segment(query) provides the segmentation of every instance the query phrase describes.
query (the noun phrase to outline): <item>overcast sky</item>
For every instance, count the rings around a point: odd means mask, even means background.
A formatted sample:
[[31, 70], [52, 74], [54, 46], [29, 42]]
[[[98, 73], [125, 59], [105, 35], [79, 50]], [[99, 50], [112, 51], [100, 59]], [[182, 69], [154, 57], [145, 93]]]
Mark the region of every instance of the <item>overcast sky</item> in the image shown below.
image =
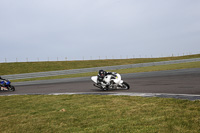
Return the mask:
[[18, 57], [18, 61], [26, 60], [27, 57], [30, 60], [55, 59], [58, 57], [59, 59], [67, 57], [69, 59], [85, 59], [106, 58], [115, 58], [136, 57], [145, 56], [150, 57], [177, 55], [190, 54], [200, 53], [200, 0], [0, 0], [0, 54], [1, 52], [0, 62], [6, 61], [16, 60]]

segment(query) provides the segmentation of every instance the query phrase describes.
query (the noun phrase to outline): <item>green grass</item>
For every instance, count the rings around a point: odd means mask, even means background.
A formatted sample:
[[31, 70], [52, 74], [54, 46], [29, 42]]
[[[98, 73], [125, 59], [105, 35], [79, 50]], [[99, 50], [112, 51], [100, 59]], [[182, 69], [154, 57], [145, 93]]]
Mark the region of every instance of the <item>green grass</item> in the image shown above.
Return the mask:
[[[200, 62], [190, 62], [188, 63], [171, 64], [169, 65], [151, 66], [147, 67], [131, 68], [127, 69], [111, 70], [117, 72], [121, 74], [129, 73], [146, 72], [156, 71], [171, 70], [179, 69], [196, 68], [200, 68]], [[10, 80], [13, 82], [19, 82], [28, 81], [41, 80], [58, 79], [67, 78], [84, 77], [97, 75], [97, 72], [91, 72], [89, 73], [81, 73], [77, 74], [63, 75], [47, 77], [33, 78], [26, 79]]]
[[112, 96], [90, 95], [61, 95], [57, 96], [41, 95], [26, 95], [22, 96], [0, 96], [0, 127], [1, 133], [6, 133], [11, 132], [22, 133], [26, 132], [33, 133], [47, 132], [50, 133], [59, 132], [63, 133], [72, 132], [80, 132], [84, 133], [97, 132], [113, 133], [120, 132], [149, 133], [199, 133], [200, 129], [200, 101], [193, 101], [163, 98], [149, 98], [129, 96]]
[[26, 62], [8, 63], [0, 63], [0, 75], [18, 74], [22, 73], [41, 72], [49, 71], [62, 70], [76, 69], [87, 68], [105, 66], [123, 65], [130, 64], [144, 63], [151, 62], [165, 61], [174, 60], [185, 59], [196, 58], [200, 58], [200, 54], [195, 54], [197, 55], [191, 55], [175, 57], [154, 58], [148, 58], [130, 59], [122, 59], [104, 60], [96, 60], [78, 61], [64, 61], [46, 62]]

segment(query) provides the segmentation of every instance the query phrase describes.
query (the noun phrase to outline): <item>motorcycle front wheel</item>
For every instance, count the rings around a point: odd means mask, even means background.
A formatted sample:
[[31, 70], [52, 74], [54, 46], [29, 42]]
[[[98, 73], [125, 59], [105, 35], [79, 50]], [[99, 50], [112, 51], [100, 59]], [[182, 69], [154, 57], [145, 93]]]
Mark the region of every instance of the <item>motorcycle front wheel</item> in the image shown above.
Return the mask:
[[11, 85], [12, 86], [10, 86], [7, 88], [11, 91], [15, 91], [15, 87]]
[[128, 83], [124, 82], [122, 84], [122, 89], [129, 89], [130, 87]]

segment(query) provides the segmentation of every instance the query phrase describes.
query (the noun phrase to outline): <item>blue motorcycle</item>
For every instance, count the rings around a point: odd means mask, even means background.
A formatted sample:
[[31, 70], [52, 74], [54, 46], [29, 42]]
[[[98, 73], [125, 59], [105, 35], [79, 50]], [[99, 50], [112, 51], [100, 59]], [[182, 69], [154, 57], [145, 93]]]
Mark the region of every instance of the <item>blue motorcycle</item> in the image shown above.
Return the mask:
[[15, 91], [15, 87], [10, 84], [12, 83], [8, 80], [6, 79], [2, 79], [0, 76], [0, 90], [6, 90], [11, 91]]

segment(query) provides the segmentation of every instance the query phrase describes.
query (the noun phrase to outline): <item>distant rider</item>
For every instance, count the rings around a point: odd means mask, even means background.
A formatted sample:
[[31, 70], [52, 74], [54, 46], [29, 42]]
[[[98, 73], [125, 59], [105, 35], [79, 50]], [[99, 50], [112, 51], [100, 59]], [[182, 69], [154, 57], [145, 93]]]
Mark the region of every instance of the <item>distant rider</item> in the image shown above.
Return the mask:
[[115, 72], [107, 72], [103, 70], [99, 70], [99, 72], [97, 76], [98, 78], [97, 79], [97, 83], [101, 83], [101, 82], [105, 83], [105, 81], [103, 81], [104, 77], [108, 75], [112, 75], [112, 78], [110, 78], [114, 80], [111, 80], [111, 82], [107, 84], [119, 84], [120, 80], [121, 82], [121, 78], [120, 74], [119, 74]]
[[4, 86], [3, 87], [5, 86], [5, 82], [4, 81], [2, 85], [1, 82], [5, 80], [6, 79], [4, 79], [0, 76], [0, 86]]

